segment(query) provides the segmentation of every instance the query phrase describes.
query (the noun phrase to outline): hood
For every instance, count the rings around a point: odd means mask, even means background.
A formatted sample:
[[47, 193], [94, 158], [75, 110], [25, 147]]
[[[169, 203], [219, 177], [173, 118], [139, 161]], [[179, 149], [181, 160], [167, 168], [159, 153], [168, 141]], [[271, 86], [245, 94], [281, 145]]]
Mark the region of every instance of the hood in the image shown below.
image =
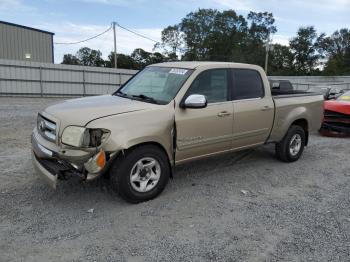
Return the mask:
[[333, 100], [329, 100], [324, 102], [324, 109], [327, 110], [339, 113], [350, 115], [350, 102], [346, 101]]
[[72, 125], [85, 126], [89, 122], [98, 118], [114, 115], [121, 114], [143, 110], [149, 109], [154, 107], [156, 105], [153, 104], [121, 97], [117, 96], [107, 95], [98, 96], [74, 99], [67, 100], [53, 105], [46, 108], [44, 112], [52, 116], [59, 121], [63, 126]]

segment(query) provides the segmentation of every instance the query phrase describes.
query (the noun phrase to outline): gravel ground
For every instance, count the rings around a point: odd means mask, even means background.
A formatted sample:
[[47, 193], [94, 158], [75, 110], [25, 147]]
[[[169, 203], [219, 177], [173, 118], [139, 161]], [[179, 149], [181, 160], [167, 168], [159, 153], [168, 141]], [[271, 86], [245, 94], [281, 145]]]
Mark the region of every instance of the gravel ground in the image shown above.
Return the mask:
[[35, 124], [37, 112], [58, 99], [18, 98], [2, 98], [0, 104], [0, 261], [350, 261], [350, 139], [326, 138], [313, 134], [302, 158], [296, 163], [287, 164], [277, 161], [273, 156], [273, 146], [267, 146], [237, 154], [231, 154], [178, 167], [175, 176], [160, 197], [152, 201], [136, 205], [128, 204], [117, 197], [111, 190], [106, 179], [83, 184], [77, 181], [64, 182], [57, 191], [53, 191], [34, 174], [30, 158], [30, 133]]

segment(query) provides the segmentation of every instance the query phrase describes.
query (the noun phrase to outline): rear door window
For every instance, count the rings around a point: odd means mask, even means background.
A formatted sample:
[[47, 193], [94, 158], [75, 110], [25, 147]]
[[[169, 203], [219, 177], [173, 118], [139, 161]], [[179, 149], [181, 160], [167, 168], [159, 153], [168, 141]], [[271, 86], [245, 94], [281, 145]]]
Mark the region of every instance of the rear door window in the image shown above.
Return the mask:
[[233, 100], [239, 100], [246, 99], [259, 98], [264, 97], [264, 86], [261, 78], [260, 73], [255, 70], [247, 69], [232, 69], [232, 76], [233, 90], [232, 89], [233, 96]]

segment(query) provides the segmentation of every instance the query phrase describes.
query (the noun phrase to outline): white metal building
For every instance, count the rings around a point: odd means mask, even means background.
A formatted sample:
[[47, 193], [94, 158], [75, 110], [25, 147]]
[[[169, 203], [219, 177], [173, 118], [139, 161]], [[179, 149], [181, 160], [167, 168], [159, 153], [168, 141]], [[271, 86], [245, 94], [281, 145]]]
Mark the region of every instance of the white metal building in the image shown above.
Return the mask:
[[0, 59], [20, 60], [36, 62], [54, 63], [53, 38], [54, 33], [20, 25], [2, 21], [0, 21]]

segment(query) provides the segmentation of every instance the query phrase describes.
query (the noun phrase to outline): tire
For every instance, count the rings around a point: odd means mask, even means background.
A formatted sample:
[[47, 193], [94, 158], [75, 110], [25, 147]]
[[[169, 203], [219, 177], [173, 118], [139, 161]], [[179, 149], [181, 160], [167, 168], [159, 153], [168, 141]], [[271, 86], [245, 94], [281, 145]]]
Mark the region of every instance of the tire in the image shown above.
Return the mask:
[[[302, 154], [305, 146], [306, 139], [306, 135], [304, 129], [301, 127], [296, 125], [292, 125], [285, 136], [280, 142], [276, 144], [275, 149], [276, 155], [278, 159], [284, 162], [293, 162], [298, 160]], [[298, 141], [300, 141], [300, 146], [301, 147], [295, 146], [299, 144]]]
[[[118, 157], [112, 166], [110, 172], [110, 180], [112, 188], [126, 201], [135, 204], [153, 199], [159, 195], [164, 189], [170, 177], [170, 168], [167, 156], [161, 149], [153, 145], [147, 145], [134, 148], [125, 154]], [[155, 177], [160, 179], [151, 180]], [[151, 167], [153, 163], [155, 163], [153, 167]], [[146, 184], [146, 186], [141, 186]]]

